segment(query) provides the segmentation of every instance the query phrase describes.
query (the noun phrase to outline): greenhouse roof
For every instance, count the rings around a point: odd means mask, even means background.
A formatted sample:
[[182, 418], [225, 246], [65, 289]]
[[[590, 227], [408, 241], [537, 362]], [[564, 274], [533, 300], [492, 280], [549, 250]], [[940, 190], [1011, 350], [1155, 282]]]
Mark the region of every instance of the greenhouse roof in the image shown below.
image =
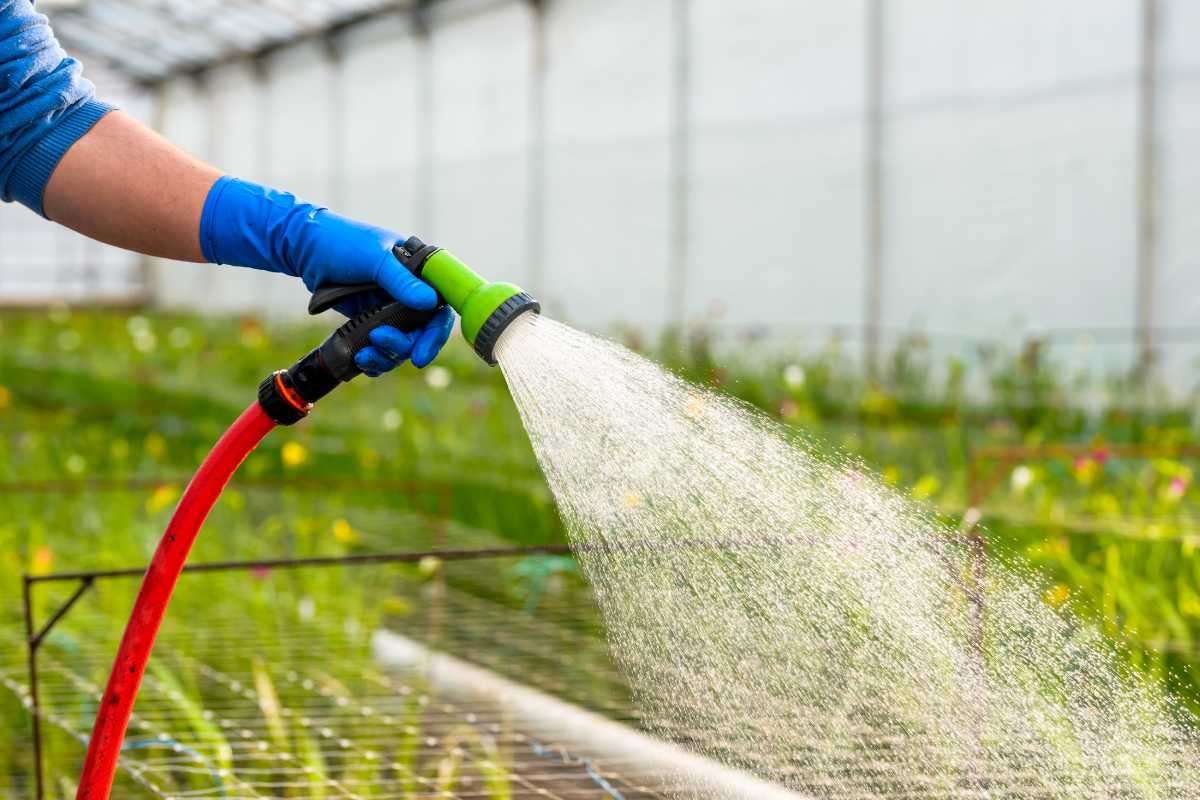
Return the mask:
[[401, 0], [40, 0], [37, 7], [51, 18], [57, 36], [67, 49], [83, 58], [99, 59], [136, 82], [153, 83], [179, 72], [194, 71], [228, 59], [255, 54], [295, 40], [316, 36], [409, 4]]

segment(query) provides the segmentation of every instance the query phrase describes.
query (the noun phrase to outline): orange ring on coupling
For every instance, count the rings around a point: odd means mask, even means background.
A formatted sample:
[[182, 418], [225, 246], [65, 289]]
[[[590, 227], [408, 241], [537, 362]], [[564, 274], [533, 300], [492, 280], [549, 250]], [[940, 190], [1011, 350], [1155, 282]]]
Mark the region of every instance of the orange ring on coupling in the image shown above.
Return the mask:
[[279, 370], [274, 373], [275, 385], [280, 395], [294, 408], [301, 413], [306, 415], [313, 408], [313, 404], [305, 401], [290, 387], [283, 382], [282, 378], [285, 373], [285, 370]]

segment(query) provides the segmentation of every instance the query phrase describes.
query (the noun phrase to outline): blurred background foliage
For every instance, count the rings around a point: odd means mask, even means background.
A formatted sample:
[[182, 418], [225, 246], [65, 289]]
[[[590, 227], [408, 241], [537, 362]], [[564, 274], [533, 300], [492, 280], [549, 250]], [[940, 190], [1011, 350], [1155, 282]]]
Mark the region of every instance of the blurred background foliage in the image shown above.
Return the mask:
[[[827, 445], [849, 453], [900, 491], [931, 504], [954, 527], [980, 519], [989, 547], [1036, 566], [1048, 605], [1073, 607], [1099, 624], [1134, 666], [1167, 681], [1183, 702], [1200, 709], [1200, 688], [1193, 669], [1200, 655], [1200, 569], [1195, 478], [1196, 408], [1141, 394], [1128, 376], [1065, 374], [1048, 348], [991, 349], [970, 361], [939, 356], [919, 338], [900, 343], [886, 369], [867, 380], [834, 339], [798, 353], [754, 343], [723, 343], [699, 330], [650, 344], [626, 332], [625, 341], [690, 379], [736, 396]], [[151, 553], [188, 476], [270, 369], [286, 365], [325, 334], [324, 324], [266, 323], [257, 319], [61, 309], [4, 314], [0, 327], [0, 595], [0, 633], [10, 649], [9, 666], [21, 663], [21, 573], [141, 565]], [[562, 542], [563, 530], [499, 370], [488, 370], [455, 338], [435, 366], [351, 383], [300, 425], [274, 434], [252, 455], [218, 505], [197, 544], [194, 560], [337, 554], [432, 547]], [[405, 599], [390, 597], [385, 577], [362, 582], [349, 570], [314, 575], [255, 575], [245, 601], [246, 624], [270, 627], [289, 615], [329, 615], [369, 626], [383, 614], [405, 614]], [[477, 588], [519, 609], [541, 601], [547, 563], [522, 565]], [[1074, 444], [1071, 456], [1043, 458], [1020, 449], [1006, 462], [979, 455], [984, 447], [1034, 448], [1053, 443]], [[9, 743], [21, 742], [28, 717], [9, 697], [0, 709]], [[132, 586], [104, 593], [99, 602], [118, 626], [127, 612]], [[553, 585], [578, 591], [582, 577], [556, 561]], [[61, 598], [59, 590], [40, 594], [37, 611], [43, 620]], [[1086, 409], [1069, 400], [1092, 397]]]

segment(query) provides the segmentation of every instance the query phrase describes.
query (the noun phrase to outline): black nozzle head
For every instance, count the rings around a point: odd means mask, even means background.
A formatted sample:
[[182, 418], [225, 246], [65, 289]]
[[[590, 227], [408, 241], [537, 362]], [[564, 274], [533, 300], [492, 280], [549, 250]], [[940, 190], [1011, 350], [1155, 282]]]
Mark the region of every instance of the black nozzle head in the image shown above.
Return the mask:
[[392, 250], [393, 255], [416, 277], [420, 279], [426, 260], [441, 248], [435, 245], [428, 245], [416, 236], [411, 236], [405, 242], [395, 245]]
[[540, 303], [527, 293], [522, 291], [510, 297], [497, 307], [484, 323], [475, 337], [474, 346], [475, 352], [487, 363], [494, 367], [497, 363], [494, 353], [495, 347], [501, 335], [513, 321], [525, 312], [540, 313]]

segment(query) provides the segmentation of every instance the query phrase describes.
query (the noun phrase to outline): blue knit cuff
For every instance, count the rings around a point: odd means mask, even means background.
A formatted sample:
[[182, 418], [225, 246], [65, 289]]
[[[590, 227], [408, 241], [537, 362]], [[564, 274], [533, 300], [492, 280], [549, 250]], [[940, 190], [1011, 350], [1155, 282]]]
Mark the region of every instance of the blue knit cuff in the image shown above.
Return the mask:
[[43, 192], [52, 173], [67, 150], [114, 107], [106, 103], [92, 99], [66, 114], [51, 130], [21, 157], [10, 177], [8, 187], [12, 198], [43, 216]]

